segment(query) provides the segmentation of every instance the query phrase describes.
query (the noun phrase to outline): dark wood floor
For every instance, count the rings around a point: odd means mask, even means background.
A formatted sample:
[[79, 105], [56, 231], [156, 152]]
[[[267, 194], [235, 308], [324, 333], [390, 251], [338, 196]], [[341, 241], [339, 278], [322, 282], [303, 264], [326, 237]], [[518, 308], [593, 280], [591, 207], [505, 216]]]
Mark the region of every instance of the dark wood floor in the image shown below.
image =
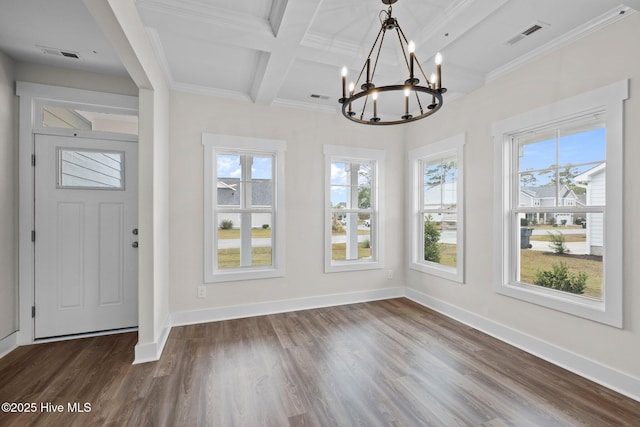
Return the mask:
[[[427, 426], [532, 426], [579, 425], [604, 426], [640, 426], [640, 404], [407, 300], [397, 299], [375, 302], [173, 328], [160, 362], [131, 366], [137, 336], [133, 333], [22, 347], [0, 360], [0, 402], [37, 403], [36, 414], [0, 414], [0, 426], [52, 425], [177, 426]], [[68, 413], [67, 402], [90, 403], [92, 412]], [[41, 413], [42, 403], [64, 404], [64, 413]]]

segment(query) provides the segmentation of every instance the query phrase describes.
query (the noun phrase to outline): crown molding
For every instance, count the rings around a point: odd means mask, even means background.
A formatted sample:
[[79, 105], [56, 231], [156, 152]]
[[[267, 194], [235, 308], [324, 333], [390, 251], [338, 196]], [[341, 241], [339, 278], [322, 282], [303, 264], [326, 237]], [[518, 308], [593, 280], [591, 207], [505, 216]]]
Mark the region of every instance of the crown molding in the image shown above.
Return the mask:
[[533, 61], [570, 44], [626, 17], [636, 12], [634, 9], [622, 5], [608, 11], [600, 16], [531, 51], [526, 54], [519, 57], [514, 60], [487, 73], [485, 80], [485, 84], [504, 76], [516, 70]]

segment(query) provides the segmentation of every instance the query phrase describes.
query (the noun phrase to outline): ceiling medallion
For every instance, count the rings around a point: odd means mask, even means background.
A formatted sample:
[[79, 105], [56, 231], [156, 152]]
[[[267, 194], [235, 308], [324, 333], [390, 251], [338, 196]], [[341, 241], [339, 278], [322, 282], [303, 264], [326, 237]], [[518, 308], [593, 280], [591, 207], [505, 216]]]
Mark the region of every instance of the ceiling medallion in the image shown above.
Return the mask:
[[[348, 119], [357, 123], [373, 125], [387, 125], [408, 123], [430, 116], [439, 110], [443, 103], [443, 94], [447, 91], [442, 85], [441, 67], [442, 57], [439, 52], [435, 57], [436, 71], [428, 79], [415, 54], [415, 44], [407, 39], [396, 18], [392, 17], [392, 5], [398, 0], [382, 0], [382, 3], [389, 6], [387, 10], [381, 10], [381, 27], [355, 83], [350, 83], [348, 90], [346, 85], [348, 70], [344, 66], [342, 70], [342, 97], [338, 100], [342, 105], [342, 113]], [[404, 83], [376, 86], [374, 80], [385, 36], [388, 31], [391, 38], [395, 29], [408, 76]], [[379, 114], [379, 103], [385, 107], [384, 113]], [[354, 92], [361, 80], [360, 92]], [[420, 85], [420, 77], [424, 79], [424, 84]], [[396, 104], [397, 108], [389, 106]], [[388, 113], [393, 110], [398, 113]], [[404, 97], [404, 110], [402, 103]]]

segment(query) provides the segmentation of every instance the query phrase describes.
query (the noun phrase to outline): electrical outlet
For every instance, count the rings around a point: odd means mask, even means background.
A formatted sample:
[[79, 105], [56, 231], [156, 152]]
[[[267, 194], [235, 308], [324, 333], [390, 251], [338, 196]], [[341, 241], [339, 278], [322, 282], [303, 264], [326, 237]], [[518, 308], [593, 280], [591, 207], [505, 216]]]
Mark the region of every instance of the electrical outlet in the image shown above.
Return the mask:
[[206, 287], [204, 286], [199, 286], [197, 289], [197, 297], [200, 298], [205, 298], [206, 296]]
[[392, 280], [393, 278], [393, 269], [392, 271], [391, 269], [387, 271], [387, 278], [388, 280]]

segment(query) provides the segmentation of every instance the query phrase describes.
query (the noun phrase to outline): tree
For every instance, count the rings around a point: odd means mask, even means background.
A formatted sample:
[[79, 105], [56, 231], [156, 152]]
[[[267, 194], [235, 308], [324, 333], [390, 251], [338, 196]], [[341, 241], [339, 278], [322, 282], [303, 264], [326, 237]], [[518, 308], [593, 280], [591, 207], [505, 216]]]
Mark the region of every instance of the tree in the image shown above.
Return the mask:
[[439, 263], [441, 258], [441, 248], [439, 242], [441, 233], [436, 222], [434, 222], [432, 217], [429, 215], [425, 218], [424, 229], [424, 260]]
[[555, 186], [558, 182], [560, 186], [565, 185], [573, 191], [577, 195], [581, 195], [586, 194], [586, 189], [575, 184], [575, 177], [579, 175], [580, 173], [578, 169], [570, 164], [556, 170], [556, 165], [550, 165], [551, 170], [545, 173], [549, 176], [549, 183], [545, 184], [548, 186]]
[[429, 169], [425, 171], [426, 179], [425, 185], [433, 186], [440, 185], [446, 183], [449, 176], [454, 177], [457, 171], [457, 166], [455, 161], [451, 161], [447, 162], [442, 162]]
[[358, 172], [358, 201], [358, 208], [363, 209], [367, 209], [371, 207], [371, 169], [370, 165], [360, 165]]
[[521, 173], [520, 178], [521, 186], [526, 187], [533, 187], [537, 183], [537, 179], [535, 175], [531, 172], [528, 172], [532, 169], [528, 169], [527, 171]]

